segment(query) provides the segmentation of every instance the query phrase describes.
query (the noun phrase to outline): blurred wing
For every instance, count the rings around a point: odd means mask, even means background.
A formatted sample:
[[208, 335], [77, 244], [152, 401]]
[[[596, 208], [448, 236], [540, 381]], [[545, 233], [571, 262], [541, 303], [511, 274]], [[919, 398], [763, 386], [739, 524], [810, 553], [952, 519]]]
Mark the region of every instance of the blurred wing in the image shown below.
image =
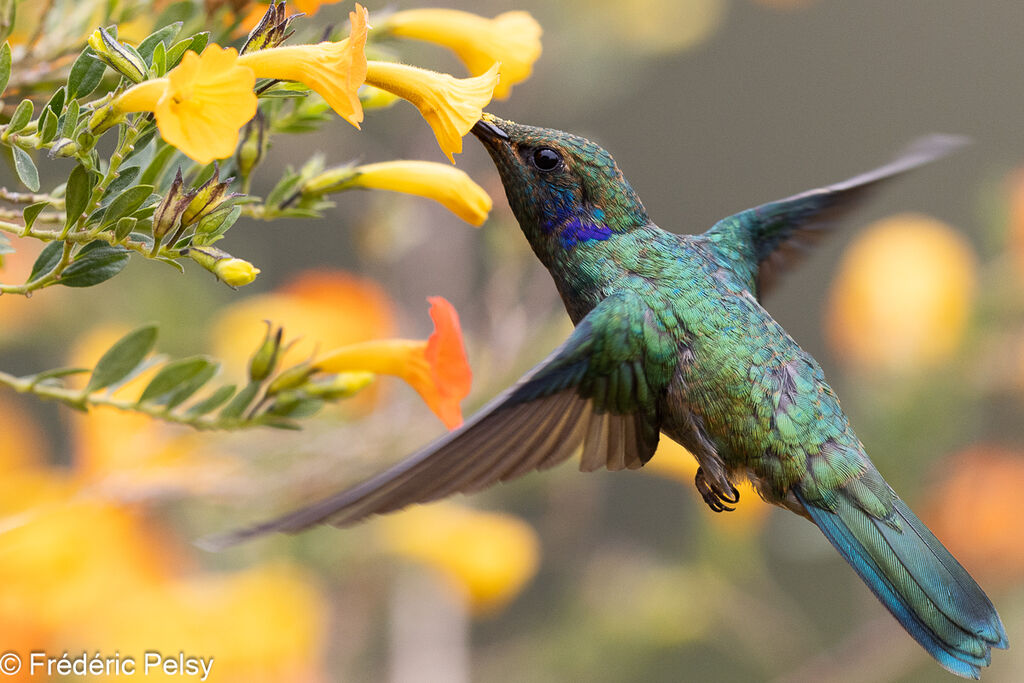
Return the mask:
[[741, 276], [750, 280], [751, 290], [760, 299], [782, 270], [791, 266], [824, 235], [828, 234], [842, 218], [885, 181], [944, 156], [967, 143], [967, 138], [945, 135], [930, 135], [917, 140], [893, 161], [881, 167], [833, 185], [809, 191], [781, 200], [764, 204], [719, 221], [705, 235], [741, 272]]
[[[623, 292], [607, 297], [580, 322], [567, 341], [515, 385], [492, 401], [467, 423], [366, 482], [269, 522], [203, 541], [205, 547], [218, 548], [273, 531], [296, 532], [322, 522], [347, 527], [375, 514], [390, 512], [411, 504], [437, 500], [456, 492], [473, 492], [564, 461], [583, 443], [581, 469], [589, 471], [605, 466], [612, 470], [641, 467], [654, 453], [659, 439], [657, 399], [671, 374], [664, 366], [671, 361], [665, 352], [673, 347], [670, 336], [638, 294]], [[654, 357], [655, 372], [646, 364]], [[652, 382], [652, 376], [665, 379]]]

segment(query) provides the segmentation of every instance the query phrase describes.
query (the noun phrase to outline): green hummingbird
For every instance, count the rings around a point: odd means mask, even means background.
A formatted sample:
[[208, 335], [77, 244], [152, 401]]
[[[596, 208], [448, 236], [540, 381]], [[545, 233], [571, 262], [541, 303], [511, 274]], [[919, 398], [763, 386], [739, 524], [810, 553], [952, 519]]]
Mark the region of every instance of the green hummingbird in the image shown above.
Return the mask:
[[277, 519], [219, 538], [221, 546], [273, 531], [296, 532], [322, 522], [346, 527], [374, 515], [464, 492], [473, 492], [565, 461], [582, 446], [581, 470], [640, 468], [653, 456], [662, 433], [686, 447], [700, 463], [694, 484], [712, 511], [728, 511], [739, 498], [733, 483], [748, 477], [762, 498], [812, 520], [904, 628], [949, 672], [974, 679], [990, 661], [990, 649], [1009, 647], [1004, 625], [982, 589], [893, 491], [868, 458], [817, 362], [764, 309], [760, 301], [776, 275], [871, 191], [889, 179], [935, 159], [963, 144], [962, 138], [935, 135], [920, 139], [889, 164], [842, 182], [749, 209], [723, 220], [701, 235], [675, 235], [656, 226], [609, 153], [589, 140], [560, 131], [517, 124], [487, 114], [472, 128], [496, 164], [511, 207], [534, 252], [550, 272], [575, 328], [565, 343], [462, 426], [367, 481]]

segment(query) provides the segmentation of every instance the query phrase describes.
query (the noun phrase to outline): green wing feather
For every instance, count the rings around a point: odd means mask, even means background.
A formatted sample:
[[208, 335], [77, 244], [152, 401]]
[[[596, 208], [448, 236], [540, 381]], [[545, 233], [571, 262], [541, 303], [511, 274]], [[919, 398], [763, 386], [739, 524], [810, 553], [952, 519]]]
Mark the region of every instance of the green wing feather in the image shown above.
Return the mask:
[[[582, 320], [566, 342], [510, 389], [493, 400], [466, 424], [365, 482], [272, 521], [204, 541], [206, 547], [219, 548], [274, 531], [296, 532], [322, 522], [347, 527], [375, 514], [397, 510], [408, 505], [439, 499], [456, 492], [475, 491], [566, 460], [583, 443], [581, 469], [592, 470], [604, 465], [610, 469], [638, 468], [651, 457], [659, 441], [658, 400], [671, 376], [664, 353], [652, 359], [645, 349], [648, 342], [657, 349], [666, 349], [668, 333], [639, 295], [625, 290], [603, 300]], [[652, 360], [661, 366], [649, 367]]]
[[918, 139], [890, 163], [868, 172], [838, 183], [758, 206], [721, 220], [705, 233], [705, 237], [722, 253], [726, 261], [749, 285], [750, 291], [761, 297], [781, 271], [790, 266], [874, 190], [889, 180], [946, 155], [967, 143], [966, 138], [944, 135], [932, 135]]

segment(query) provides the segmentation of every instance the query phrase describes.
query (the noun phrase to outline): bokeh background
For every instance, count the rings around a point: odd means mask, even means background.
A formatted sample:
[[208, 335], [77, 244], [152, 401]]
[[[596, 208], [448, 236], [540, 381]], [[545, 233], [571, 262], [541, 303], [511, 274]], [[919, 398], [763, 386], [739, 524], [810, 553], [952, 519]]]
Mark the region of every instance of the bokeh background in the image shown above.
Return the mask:
[[[215, 657], [214, 679], [246, 681], [952, 681], [898, 626], [811, 524], [744, 494], [737, 512], [715, 516], [694, 493], [692, 465], [681, 451], [667, 446], [643, 472], [579, 474], [571, 464], [477, 495], [376, 520], [352, 530], [323, 529], [209, 555], [191, 544], [206, 534], [269, 516], [381, 469], [444, 430], [410, 388], [383, 378], [371, 391], [295, 433], [196, 434], [101, 410], [86, 416], [0, 391], [0, 649], [164, 651]], [[488, 110], [519, 122], [563, 128], [591, 137], [610, 149], [658, 224], [669, 230], [695, 233], [744, 208], [848, 177], [884, 162], [915, 136], [935, 131], [969, 135], [972, 147], [887, 187], [780, 283], [765, 305], [822, 364], [876, 466], [988, 590], [1004, 619], [1014, 650], [995, 653], [985, 681], [1019, 681], [1024, 662], [1018, 643], [1024, 630], [1024, 204], [1023, 4], [994, 1], [676, 0], [521, 2], [445, 2], [489, 16], [511, 9], [528, 9], [544, 26], [544, 51], [532, 78]], [[485, 151], [469, 139], [458, 164], [492, 193], [496, 207], [484, 228], [474, 230], [429, 201], [383, 193], [346, 193], [324, 220], [264, 223], [244, 219], [230, 234], [231, 251], [264, 269], [256, 283], [235, 293], [194, 270], [184, 276], [145, 261], [95, 290], [46, 290], [30, 300], [0, 298], [0, 368], [22, 373], [95, 358], [123, 331], [146, 320], [161, 322], [160, 349], [176, 355], [206, 351], [240, 364], [260, 339], [263, 317], [328, 346], [371, 337], [427, 335], [426, 295], [445, 295], [461, 313], [475, 379], [467, 415], [547, 354], [571, 329], [548, 277], [521, 237]], [[338, 120], [318, 134], [279, 138], [253, 190], [266, 192], [276, 179], [269, 171], [322, 153], [329, 164], [403, 157], [441, 160], [434, 139], [412, 106], [370, 112], [360, 133]], [[441, 48], [409, 43], [402, 53], [411, 62], [460, 74], [462, 66]], [[0, 272], [13, 281], [33, 260], [27, 244]], [[310, 22], [343, 22], [350, 5], [323, 6]], [[370, 17], [386, 5], [369, 0]], [[386, 8], [422, 6], [401, 0]]]

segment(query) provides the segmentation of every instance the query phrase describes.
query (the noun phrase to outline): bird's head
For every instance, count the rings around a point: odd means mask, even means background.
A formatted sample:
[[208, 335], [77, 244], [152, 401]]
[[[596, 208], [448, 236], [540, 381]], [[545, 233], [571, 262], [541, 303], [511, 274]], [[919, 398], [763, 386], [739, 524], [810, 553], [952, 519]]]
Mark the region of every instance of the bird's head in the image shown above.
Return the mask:
[[535, 247], [549, 240], [567, 249], [592, 240], [603, 240], [649, 222], [643, 206], [607, 151], [586, 139], [561, 131], [517, 124], [486, 114], [471, 130], [487, 149], [498, 169], [510, 204], [521, 226]]

